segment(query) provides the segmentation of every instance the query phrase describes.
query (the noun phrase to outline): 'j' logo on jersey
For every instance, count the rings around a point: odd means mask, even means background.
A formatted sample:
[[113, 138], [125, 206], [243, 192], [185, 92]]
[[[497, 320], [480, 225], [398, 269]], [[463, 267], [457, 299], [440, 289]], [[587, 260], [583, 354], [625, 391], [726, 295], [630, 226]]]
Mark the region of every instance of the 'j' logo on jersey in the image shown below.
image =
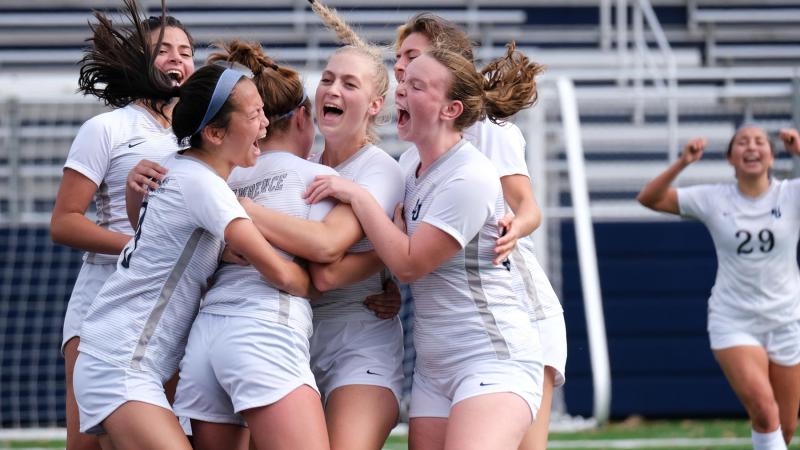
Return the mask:
[[412, 211], [412, 220], [416, 220], [418, 219], [421, 208], [421, 201], [422, 200], [418, 199], [414, 208]]

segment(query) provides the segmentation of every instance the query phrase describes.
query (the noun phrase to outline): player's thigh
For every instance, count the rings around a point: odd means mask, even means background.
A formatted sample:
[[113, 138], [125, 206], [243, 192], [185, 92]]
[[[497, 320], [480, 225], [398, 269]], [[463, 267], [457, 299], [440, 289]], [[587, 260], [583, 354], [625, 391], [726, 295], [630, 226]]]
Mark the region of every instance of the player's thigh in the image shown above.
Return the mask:
[[460, 450], [477, 450], [506, 449], [517, 448], [521, 442], [524, 435], [532, 423], [531, 407], [527, 401], [517, 394], [506, 392], [501, 392], [470, 397], [457, 403], [452, 407], [448, 422], [445, 449]]
[[448, 422], [448, 418], [432, 417], [417, 417], [409, 419], [409, 450], [441, 450], [445, 448], [445, 442]]
[[193, 450], [247, 450], [250, 436], [249, 430], [243, 426], [231, 424], [207, 422], [199, 420], [192, 420], [191, 422], [193, 437]]
[[291, 450], [295, 449], [324, 450], [329, 448], [328, 439], [324, 416], [319, 395], [316, 390], [306, 384], [294, 390], [276, 402], [269, 405], [250, 409], [241, 412], [248, 424], [251, 432], [252, 440], [258, 450], [267, 449], [282, 449]]
[[386, 387], [371, 385], [354, 384], [339, 387], [332, 392], [327, 400], [325, 408], [325, 414], [332, 449], [352, 450], [365, 449], [381, 449], [392, 428], [396, 425], [399, 413], [399, 407], [397, 399], [392, 390]]
[[139, 401], [128, 401], [118, 408], [102, 422], [102, 426], [108, 433], [115, 448], [121, 450], [191, 450], [191, 446], [182, 429], [177, 418], [170, 410], [151, 404]]
[[78, 348], [80, 341], [79, 337], [72, 337], [64, 346], [64, 355], [66, 386], [65, 397], [67, 431], [66, 450], [99, 450], [101, 446], [96, 436], [80, 433], [79, 428], [79, 412], [75, 397], [73, 383], [73, 373], [78, 354]]
[[769, 409], [769, 405], [774, 399], [769, 377], [769, 361], [766, 351], [763, 347], [750, 345], [714, 350], [714, 355], [729, 383], [748, 411], [752, 414], [764, 414]]
[[543, 393], [540, 407], [534, 422], [528, 429], [519, 447], [520, 450], [546, 450], [549, 431], [549, 425], [554, 385], [557, 372], [553, 367], [546, 366], [544, 370]]

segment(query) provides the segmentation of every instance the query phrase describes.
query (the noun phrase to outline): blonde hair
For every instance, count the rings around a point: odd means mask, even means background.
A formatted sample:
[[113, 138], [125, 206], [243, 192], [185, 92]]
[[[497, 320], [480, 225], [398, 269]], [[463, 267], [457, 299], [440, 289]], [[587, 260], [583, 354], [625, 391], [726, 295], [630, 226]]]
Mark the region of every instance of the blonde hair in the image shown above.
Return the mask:
[[494, 123], [500, 123], [517, 112], [534, 104], [537, 98], [535, 78], [542, 70], [542, 66], [529, 60], [525, 55], [517, 51], [515, 43], [511, 42], [507, 46], [505, 55], [490, 62], [479, 73], [475, 69], [473, 63], [460, 54], [446, 49], [436, 48], [427, 53], [447, 68], [450, 73], [450, 84], [447, 94], [448, 99], [460, 101], [463, 106], [463, 113], [455, 120], [454, 125], [457, 130], [462, 130], [487, 117]]
[[277, 132], [282, 132], [288, 129], [290, 113], [299, 106], [305, 106], [308, 114], [310, 114], [311, 102], [305, 94], [304, 87], [299, 73], [293, 69], [285, 66], [279, 66], [268, 56], [264, 53], [259, 43], [236, 39], [229, 42], [214, 44], [222, 51], [211, 54], [208, 58], [209, 63], [220, 61], [232, 61], [248, 67], [254, 74], [253, 80], [256, 85], [264, 105], [263, 111], [270, 122], [265, 139], [269, 139]]
[[[311, 5], [312, 9], [322, 20], [328, 28], [335, 32], [337, 38], [344, 46], [335, 51], [334, 55], [351, 52], [363, 56], [370, 64], [373, 71], [372, 81], [374, 86], [374, 96], [385, 99], [389, 89], [389, 74], [383, 59], [384, 49], [378, 46], [372, 45], [360, 38], [357, 34], [339, 15], [335, 9], [329, 8], [318, 1], [312, 0]], [[367, 128], [367, 141], [375, 144], [379, 139], [376, 127], [388, 122], [388, 115], [380, 111], [376, 116], [370, 119]]]

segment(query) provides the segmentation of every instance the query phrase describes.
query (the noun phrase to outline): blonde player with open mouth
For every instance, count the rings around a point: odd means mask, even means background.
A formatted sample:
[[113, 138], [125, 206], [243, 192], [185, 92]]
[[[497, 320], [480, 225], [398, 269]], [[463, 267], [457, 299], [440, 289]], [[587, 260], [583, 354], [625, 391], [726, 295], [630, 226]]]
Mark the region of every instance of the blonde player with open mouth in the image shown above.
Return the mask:
[[[778, 181], [770, 176], [775, 151], [765, 131], [757, 126], [744, 126], [731, 138], [726, 155], [735, 172], [735, 182], [731, 183], [674, 188], [670, 185], [683, 169], [700, 159], [706, 146], [705, 138], [689, 140], [678, 160], [644, 187], [637, 198], [643, 205], [654, 210], [696, 219], [707, 227], [713, 239], [718, 260], [718, 268], [708, 307], [708, 329], [712, 351], [728, 381], [747, 411], [751, 421], [753, 448], [757, 450], [786, 450], [796, 430], [800, 400], [800, 269], [797, 262], [797, 249], [800, 236], [800, 179]], [[800, 137], [795, 129], [784, 129], [779, 134], [787, 151], [800, 157]]]
[[[282, 292], [277, 286], [265, 281], [259, 272], [244, 260], [241, 265], [223, 263], [215, 274], [212, 287], [206, 294], [189, 335], [185, 356], [181, 362], [175, 409], [179, 416], [192, 418], [194, 448], [214, 450], [246, 448], [249, 435], [257, 448], [328, 449], [329, 445], [322, 404], [310, 365], [309, 340], [312, 330], [312, 313], [309, 299]], [[222, 51], [210, 55], [209, 62], [239, 63], [251, 69], [270, 124], [266, 136], [258, 142], [262, 153], [253, 167], [233, 169], [227, 182], [239, 199], [251, 208], [257, 205], [301, 219], [319, 221], [326, 217], [336, 202], [331, 201], [309, 205], [302, 196], [316, 175], [336, 173], [332, 168], [306, 160], [315, 136], [310, 101], [305, 93], [298, 71], [276, 64], [262, 52], [260, 45], [237, 40], [222, 45]], [[285, 259], [292, 259], [294, 255], [278, 250]]]
[[511, 271], [492, 263], [503, 201], [500, 181], [489, 160], [463, 138], [462, 131], [487, 115], [499, 120], [516, 112], [531, 99], [536, 66], [522, 61], [510, 48], [505, 58], [490, 64], [499, 72], [515, 73], [519, 76], [490, 85], [463, 56], [444, 50], [432, 50], [416, 58], [408, 67], [396, 93], [399, 136], [416, 144], [399, 159], [406, 176], [405, 221], [409, 235], [395, 227], [372, 197], [359, 185], [340, 177], [320, 176], [309, 191], [312, 202], [331, 196], [350, 204], [381, 259], [400, 281], [411, 283], [416, 309], [414, 337], [417, 357], [410, 409], [410, 449], [505, 449], [517, 447], [533, 421], [540, 403], [543, 371], [536, 335], [530, 325], [524, 305], [514, 297]]

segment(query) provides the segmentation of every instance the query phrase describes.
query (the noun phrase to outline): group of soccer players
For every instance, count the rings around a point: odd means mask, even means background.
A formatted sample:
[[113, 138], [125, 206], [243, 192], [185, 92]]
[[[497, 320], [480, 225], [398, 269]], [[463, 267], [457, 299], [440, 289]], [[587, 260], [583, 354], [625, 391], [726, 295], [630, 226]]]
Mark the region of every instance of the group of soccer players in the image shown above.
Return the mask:
[[[403, 372], [403, 331], [396, 313], [400, 306], [397, 284], [409, 284], [415, 310], [414, 341], [417, 357], [411, 394], [409, 444], [413, 449], [545, 449], [552, 389], [565, 382], [566, 338], [562, 307], [536, 258], [530, 235], [542, 220], [525, 163], [525, 142], [518, 127], [503, 121], [536, 102], [536, 77], [542, 69], [510, 44], [505, 55], [477, 70], [469, 37], [455, 25], [433, 14], [418, 14], [398, 29], [394, 73], [398, 136], [411, 144], [398, 163], [378, 146], [377, 134], [390, 84], [382, 50], [360, 38], [334, 11], [315, 1], [311, 7], [344, 44], [328, 59], [312, 101], [298, 72], [273, 60], [256, 44], [236, 40], [220, 44], [205, 66], [194, 70], [192, 37], [178, 20], [164, 14], [142, 21], [135, 1], [124, 1], [132, 26], [121, 30], [100, 13], [81, 67], [80, 89], [118, 108], [88, 120], [71, 147], [50, 225], [54, 241], [88, 251], [66, 313], [63, 346], [67, 372], [68, 449], [188, 448], [379, 449], [398, 419]], [[778, 196], [797, 243], [797, 184], [789, 184]], [[310, 156], [316, 124], [324, 140], [323, 152]], [[94, 224], [83, 216], [94, 196], [99, 220]]]

